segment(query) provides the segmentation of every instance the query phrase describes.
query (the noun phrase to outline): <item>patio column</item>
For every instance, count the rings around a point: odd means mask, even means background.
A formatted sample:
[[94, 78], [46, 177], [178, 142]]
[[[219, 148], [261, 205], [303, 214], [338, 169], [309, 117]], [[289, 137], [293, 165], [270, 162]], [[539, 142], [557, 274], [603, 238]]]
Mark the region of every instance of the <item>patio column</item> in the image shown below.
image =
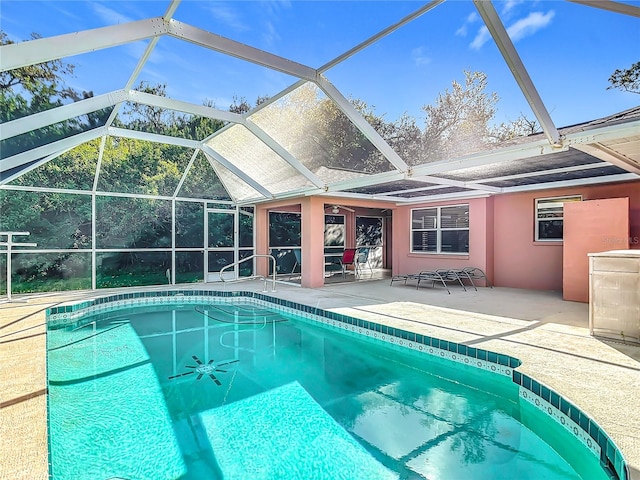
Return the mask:
[[[494, 280], [494, 197], [488, 197], [486, 198], [474, 199], [469, 201], [470, 207], [470, 252], [468, 265], [482, 269], [491, 283], [495, 285]], [[484, 281], [477, 284], [482, 286]]]
[[301, 286], [307, 288], [318, 288], [324, 286], [324, 199], [321, 197], [310, 196], [304, 198], [301, 203], [302, 254], [302, 263], [301, 267], [302, 277]]
[[[268, 241], [269, 221], [268, 212], [268, 208], [263, 206], [257, 205], [255, 209], [255, 222], [254, 226], [255, 238], [255, 254], [269, 254]], [[268, 275], [269, 262], [263, 258], [258, 258], [256, 261], [256, 274], [266, 276]]]

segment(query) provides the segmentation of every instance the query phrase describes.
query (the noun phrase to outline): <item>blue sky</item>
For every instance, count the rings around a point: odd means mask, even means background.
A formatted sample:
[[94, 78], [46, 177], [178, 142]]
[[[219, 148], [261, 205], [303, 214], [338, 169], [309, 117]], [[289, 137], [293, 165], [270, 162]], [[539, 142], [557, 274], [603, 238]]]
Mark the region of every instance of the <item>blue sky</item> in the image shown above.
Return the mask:
[[[496, 122], [513, 120], [522, 113], [533, 119], [533, 114], [470, 0], [448, 1], [325, 73], [326, 77], [348, 97], [361, 98], [388, 120], [394, 120], [404, 113], [422, 119], [422, 105], [433, 103], [439, 93], [451, 88], [452, 80], [464, 81], [463, 70], [482, 71], [488, 75], [488, 90], [500, 95]], [[609, 76], [617, 68], [627, 68], [639, 60], [640, 19], [563, 1], [507, 1], [495, 2], [495, 6], [557, 127], [561, 127], [605, 116], [640, 104], [640, 95], [607, 89]], [[316, 68], [421, 7], [422, 1], [224, 1], [184, 0], [173, 15], [175, 19]], [[169, 97], [201, 104], [208, 99], [225, 110], [236, 95], [253, 103], [258, 96], [271, 96], [295, 82], [295, 78], [169, 38], [162, 38], [138, 79], [166, 84]], [[169, 1], [113, 1], [109, 2], [2, 0], [0, 4], [1, 29], [13, 40], [25, 40], [33, 31], [45, 37], [163, 15]], [[140, 42], [69, 58], [76, 67], [76, 76], [67, 82], [73, 87], [99, 94], [124, 87], [147, 43]], [[640, 7], [640, 1], [626, 2]]]

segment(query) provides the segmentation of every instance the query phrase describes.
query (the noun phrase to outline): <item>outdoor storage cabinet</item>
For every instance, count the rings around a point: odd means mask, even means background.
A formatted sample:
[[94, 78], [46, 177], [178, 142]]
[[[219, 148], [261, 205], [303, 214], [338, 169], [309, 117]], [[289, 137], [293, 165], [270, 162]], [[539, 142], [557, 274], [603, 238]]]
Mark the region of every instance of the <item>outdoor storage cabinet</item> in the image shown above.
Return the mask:
[[589, 254], [590, 270], [589, 328], [592, 335], [607, 337], [633, 343], [640, 344], [640, 250], [618, 250], [605, 252]]

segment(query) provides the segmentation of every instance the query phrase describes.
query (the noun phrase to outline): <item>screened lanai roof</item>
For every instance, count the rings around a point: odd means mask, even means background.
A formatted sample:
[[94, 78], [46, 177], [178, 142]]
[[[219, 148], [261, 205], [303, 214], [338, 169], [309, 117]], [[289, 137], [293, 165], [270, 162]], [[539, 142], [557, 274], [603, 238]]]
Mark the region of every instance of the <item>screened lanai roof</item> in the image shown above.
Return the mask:
[[[617, 44], [640, 41], [640, 7], [635, 3], [600, 1], [553, 2], [555, 10], [529, 13], [527, 19], [552, 18], [566, 26], [555, 51], [539, 51], [535, 43], [520, 42], [516, 23], [505, 6], [513, 2], [312, 2], [256, 3], [253, 14], [237, 18], [232, 7], [241, 2], [93, 2], [95, 15], [73, 14], [61, 2], [33, 2], [38, 15], [52, 19], [41, 38], [1, 46], [0, 70], [4, 72], [58, 59], [63, 59], [93, 72], [92, 83], [81, 87], [92, 92], [83, 99], [21, 117], [11, 118], [0, 125], [0, 184], [6, 188], [31, 186], [140, 194], [134, 182], [119, 182], [121, 175], [147, 182], [137, 158], [117, 161], [115, 146], [132, 139], [148, 145], [171, 145], [173, 149], [163, 151], [165, 168], [175, 169], [174, 181], [163, 183], [153, 194], [175, 198], [199, 198], [247, 204], [303, 195], [326, 195], [356, 198], [375, 198], [398, 203], [493, 194], [573, 185], [626, 181], [640, 178], [640, 107], [634, 106], [634, 94], [607, 90], [605, 77], [598, 97], [580, 91], [581, 81], [593, 74], [585, 39], [599, 31], [596, 41], [613, 50]], [[434, 64], [422, 80], [434, 92], [430, 98], [415, 98], [415, 105], [427, 104], [469, 68], [487, 73], [489, 85], [513, 111], [520, 111], [539, 125], [539, 133], [497, 144], [460, 146], [453, 155], [420, 161], [423, 156], [398, 147], [391, 135], [370, 118], [357, 101], [371, 102], [377, 91], [385, 89], [400, 105], [409, 89], [400, 59], [380, 56], [391, 45], [401, 44], [415, 65]], [[136, 106], [150, 106], [160, 115], [179, 115], [204, 125], [191, 139], [156, 131], [151, 125], [136, 126]], [[447, 52], [448, 45], [463, 35], [463, 27], [474, 19], [480, 25], [475, 42], [484, 35], [489, 46], [482, 51], [472, 48], [457, 57]], [[55, 178], [55, 162], [78, 163], [80, 158], [92, 165], [72, 180]], [[258, 94], [267, 99], [247, 112], [235, 113], [217, 105]], [[573, 106], [563, 100], [578, 96], [585, 109], [578, 120], [563, 128]], [[135, 88], [140, 82], [166, 85], [165, 96]], [[450, 25], [451, 39], [428, 34], [443, 24]], [[3, 6], [4, 29], [11, 30], [11, 10]], [[581, 19], [586, 11], [603, 20], [596, 25]], [[609, 95], [611, 99], [605, 111], [596, 100]], [[289, 28], [279, 30], [270, 18], [286, 22]], [[56, 128], [72, 119], [76, 129]], [[300, 4], [306, 4], [303, 18], [296, 17]], [[216, 127], [207, 128], [206, 120], [217, 120]], [[555, 98], [552, 105], [545, 104], [545, 97]], [[45, 176], [36, 173], [48, 168]]]

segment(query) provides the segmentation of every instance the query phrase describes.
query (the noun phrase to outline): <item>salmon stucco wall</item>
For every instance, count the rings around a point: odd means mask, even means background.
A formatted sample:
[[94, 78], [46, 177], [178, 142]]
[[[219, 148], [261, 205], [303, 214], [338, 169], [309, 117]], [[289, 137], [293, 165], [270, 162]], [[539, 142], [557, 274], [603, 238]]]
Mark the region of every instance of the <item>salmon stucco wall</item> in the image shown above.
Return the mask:
[[564, 206], [563, 265], [563, 300], [589, 302], [589, 263], [588, 254], [611, 250], [609, 243], [609, 239], [616, 239], [616, 249], [627, 249], [629, 237], [629, 198], [612, 198], [569, 203]]
[[[494, 197], [494, 283], [499, 286], [540, 290], [550, 290], [561, 291], [563, 287], [563, 242], [535, 242], [535, 199], [574, 195], [581, 195], [583, 200], [589, 200], [625, 197], [629, 199], [629, 248], [640, 248], [640, 181], [607, 185], [583, 186], [560, 189], [499, 195]], [[621, 242], [616, 247], [615, 238], [603, 239], [608, 243], [606, 249], [626, 248], [627, 242]]]
[[302, 218], [301, 225], [302, 229], [301, 233], [302, 247], [302, 276], [301, 283], [302, 287], [311, 288], [317, 288], [324, 285], [324, 200], [320, 197], [307, 197], [302, 200]]
[[[392, 274], [412, 273], [440, 268], [460, 268], [471, 266], [483, 269], [491, 282], [497, 286], [528, 289], [561, 291], [563, 287], [563, 242], [535, 242], [535, 199], [581, 194], [583, 201], [612, 198], [629, 198], [629, 235], [625, 242], [619, 240], [616, 235], [603, 239], [607, 250], [625, 248], [640, 249], [640, 180], [607, 185], [579, 186], [567, 188], [506, 194], [463, 200], [453, 200], [402, 206], [387, 202], [325, 197], [318, 204], [300, 199], [293, 199], [259, 205], [256, 211], [256, 231], [257, 253], [267, 252], [268, 211], [294, 206], [300, 211], [302, 204], [303, 215], [317, 215], [319, 220], [309, 223], [303, 234], [303, 251], [308, 249], [309, 260], [314, 267], [310, 272], [305, 267], [304, 286], [320, 286], [320, 276], [324, 273], [316, 264], [321, 251], [323, 240], [320, 227], [323, 209], [339, 204], [358, 211], [362, 208], [386, 209], [392, 211], [391, 237], [386, 239], [388, 256], [385, 265], [392, 266]], [[432, 254], [411, 252], [411, 209], [460, 204], [468, 204], [470, 209], [470, 250], [468, 254]], [[351, 214], [346, 214], [348, 232], [353, 230]], [[355, 237], [350, 232], [347, 239], [347, 247], [355, 241]]]
[[519, 194], [509, 194], [496, 196], [494, 200], [494, 249], [495, 253], [494, 262], [494, 284], [498, 286], [542, 290], [555, 290], [560, 291], [562, 287], [562, 242], [534, 242], [535, 234], [535, 198], [553, 196], [558, 196], [554, 195], [527, 192]]
[[392, 274], [416, 273], [427, 270], [434, 270], [440, 268], [462, 268], [471, 266], [483, 269], [491, 281], [493, 255], [492, 229], [493, 225], [493, 198], [477, 198], [473, 199], [424, 204], [425, 207], [458, 205], [463, 204], [469, 204], [470, 237], [468, 254], [449, 254], [411, 253], [411, 210], [423, 206], [417, 205], [398, 207], [393, 214], [393, 228], [392, 239], [393, 245]]

